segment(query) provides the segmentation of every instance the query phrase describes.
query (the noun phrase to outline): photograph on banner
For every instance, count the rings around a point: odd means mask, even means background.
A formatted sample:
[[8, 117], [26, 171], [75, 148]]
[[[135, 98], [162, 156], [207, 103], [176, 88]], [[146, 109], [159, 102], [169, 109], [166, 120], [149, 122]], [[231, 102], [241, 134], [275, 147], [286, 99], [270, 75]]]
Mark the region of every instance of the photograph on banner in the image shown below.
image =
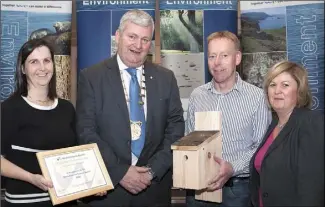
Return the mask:
[[161, 64], [165, 67], [173, 71], [176, 77], [185, 115], [187, 110], [188, 100], [193, 89], [210, 81], [212, 77], [210, 76], [207, 63], [207, 38], [212, 32], [227, 30], [237, 34], [237, 1], [170, 1], [162, 0], [160, 3], [160, 23], [161, 45]]
[[324, 106], [324, 10], [324, 1], [240, 1], [241, 15], [241, 31], [243, 54], [241, 69], [243, 79], [259, 87], [262, 87], [264, 77], [268, 70], [276, 63], [282, 60], [289, 60], [300, 64], [306, 68], [308, 72], [309, 83], [313, 97], [313, 104], [312, 108], [323, 110]]
[[171, 70], [173, 70], [177, 79], [181, 98], [188, 98], [193, 89], [204, 84], [204, 71], [203, 30], [203, 10], [161, 10], [160, 14], [161, 18], [160, 26], [161, 34], [161, 59], [162, 65]]
[[1, 1], [1, 26], [2, 30], [1, 39], [1, 70], [0, 74], [1, 78], [1, 102], [7, 98], [13, 93], [15, 86], [14, 75], [15, 77], [16, 60], [20, 48], [27, 40], [43, 38], [53, 43], [55, 50], [55, 57], [57, 85], [57, 93], [60, 98], [70, 99], [70, 79], [71, 63], [70, 59], [71, 33], [71, 25], [72, 1]]
[[[155, 20], [155, 1], [76, 1], [77, 19], [77, 33], [78, 71], [98, 63], [112, 56], [116, 53], [117, 47], [115, 40], [115, 33], [119, 25], [121, 17], [130, 9], [137, 9], [144, 10], [150, 14]], [[153, 37], [149, 54], [148, 59], [152, 61], [155, 43], [153, 33]]]

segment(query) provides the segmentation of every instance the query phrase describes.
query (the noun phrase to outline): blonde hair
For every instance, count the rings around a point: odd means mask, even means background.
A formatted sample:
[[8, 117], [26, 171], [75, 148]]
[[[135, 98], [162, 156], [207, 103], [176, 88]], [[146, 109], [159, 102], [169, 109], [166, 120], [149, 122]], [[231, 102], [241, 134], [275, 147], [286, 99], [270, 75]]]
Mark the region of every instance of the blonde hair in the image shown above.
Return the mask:
[[[298, 88], [297, 93], [297, 100], [296, 107], [301, 108], [299, 107], [303, 107], [310, 108], [312, 103], [312, 98], [308, 82], [308, 77], [306, 69], [299, 65], [293, 62], [287, 61], [282, 61], [280, 62], [275, 64], [268, 72], [265, 77], [264, 85], [263, 88], [268, 98], [268, 88], [273, 79], [280, 74], [286, 72], [290, 74], [297, 83]], [[270, 106], [269, 100], [267, 98], [268, 104]]]
[[207, 42], [209, 45], [210, 41], [217, 39], [221, 39], [224, 38], [229, 40], [232, 41], [235, 45], [235, 47], [237, 50], [241, 50], [240, 43], [239, 39], [238, 38], [234, 33], [227, 31], [218, 31], [220, 32], [215, 32], [209, 35], [207, 39]]

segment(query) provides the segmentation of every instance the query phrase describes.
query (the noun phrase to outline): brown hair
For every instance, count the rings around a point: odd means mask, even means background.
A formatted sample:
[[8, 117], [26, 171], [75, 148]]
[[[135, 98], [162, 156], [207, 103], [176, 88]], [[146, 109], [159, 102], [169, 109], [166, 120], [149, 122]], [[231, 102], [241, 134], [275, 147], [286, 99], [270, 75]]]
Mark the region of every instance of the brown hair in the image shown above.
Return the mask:
[[25, 74], [23, 74], [22, 69], [28, 56], [37, 48], [44, 46], [48, 48], [51, 54], [51, 56], [53, 63], [53, 74], [51, 79], [49, 83], [48, 97], [50, 100], [54, 100], [54, 98], [57, 98], [56, 87], [56, 73], [54, 57], [54, 49], [51, 43], [48, 42], [43, 39], [34, 39], [28, 41], [22, 45], [18, 54], [16, 68], [16, 72], [15, 77], [16, 75], [16, 86], [15, 93], [13, 94], [18, 94], [23, 96], [27, 96], [28, 92], [28, 86], [27, 79]]
[[241, 50], [240, 43], [239, 39], [238, 38], [234, 33], [227, 31], [218, 31], [220, 32], [215, 32], [209, 35], [207, 39], [207, 42], [209, 45], [210, 41], [211, 41], [215, 39], [219, 39], [223, 38], [227, 39], [231, 41], [235, 44], [235, 48], [238, 50]]
[[[268, 88], [271, 82], [275, 77], [284, 72], [286, 72], [290, 74], [297, 83], [298, 88], [297, 93], [297, 100], [296, 107], [301, 108], [299, 107], [303, 107], [310, 108], [312, 103], [312, 98], [308, 82], [308, 77], [306, 69], [299, 65], [293, 62], [287, 61], [282, 61], [280, 62], [275, 64], [268, 72], [265, 77], [264, 86], [264, 90], [266, 95], [268, 96]], [[268, 103], [270, 106], [269, 102]]]

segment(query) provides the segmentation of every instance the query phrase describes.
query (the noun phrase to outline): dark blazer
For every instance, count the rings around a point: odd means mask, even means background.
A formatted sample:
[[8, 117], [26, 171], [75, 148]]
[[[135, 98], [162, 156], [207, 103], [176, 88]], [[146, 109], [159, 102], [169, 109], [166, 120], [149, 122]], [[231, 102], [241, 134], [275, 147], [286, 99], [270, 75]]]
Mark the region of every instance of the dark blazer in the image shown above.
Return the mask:
[[149, 62], [145, 62], [144, 67], [145, 73], [147, 100], [146, 138], [144, 147], [138, 161], [137, 166], [144, 166], [149, 164], [157, 177], [152, 185], [145, 191], [135, 196], [129, 193], [119, 185], [120, 180], [123, 178], [131, 164], [131, 134], [130, 129], [129, 114], [123, 88], [116, 56], [115, 56], [80, 72], [79, 78], [77, 104], [76, 108], [77, 114], [77, 130], [79, 137], [80, 144], [93, 143], [97, 143], [115, 188], [113, 191], [109, 191], [107, 196], [100, 198], [97, 197], [93, 203], [95, 207], [101, 205], [110, 206], [128, 206], [137, 202], [150, 202], [165, 205], [170, 204], [171, 196], [172, 176], [171, 171], [172, 159], [171, 144], [176, 141], [184, 135], [184, 126], [183, 111], [176, 79], [172, 71]]
[[261, 166], [261, 172], [259, 175], [254, 166], [254, 162], [256, 154], [278, 123], [278, 119], [274, 118], [261, 144], [252, 158], [250, 164], [250, 188], [253, 206], [259, 206], [258, 189], [261, 188], [262, 199], [264, 207], [271, 206], [324, 206], [324, 116], [322, 112], [313, 111], [303, 108], [295, 108], [290, 117], [287, 123], [277, 137], [273, 142], [266, 153]]

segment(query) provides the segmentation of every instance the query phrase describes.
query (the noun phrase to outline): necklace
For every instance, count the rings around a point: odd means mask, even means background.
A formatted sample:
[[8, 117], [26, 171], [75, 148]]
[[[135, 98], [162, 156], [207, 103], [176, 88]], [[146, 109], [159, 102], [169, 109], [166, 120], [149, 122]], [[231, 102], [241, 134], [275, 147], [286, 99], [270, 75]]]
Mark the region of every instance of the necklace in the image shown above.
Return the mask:
[[289, 113], [286, 113], [284, 117], [287, 117], [285, 118], [287, 119], [284, 118], [284, 120], [285, 120], [283, 124], [280, 124], [280, 119], [278, 119], [278, 123], [277, 126], [280, 130], [281, 131], [288, 121], [293, 110], [289, 111]]
[[[142, 71], [141, 75], [142, 74], [140, 78], [140, 90], [139, 95], [141, 99], [139, 102], [140, 105], [143, 105], [144, 103], [143, 98], [145, 98], [146, 89], [145, 84], [145, 75], [144, 68], [142, 65], [141, 73]], [[122, 81], [123, 88], [125, 96], [126, 101], [129, 102], [130, 102], [130, 100], [128, 92], [127, 92], [123, 76], [123, 70], [120, 70], [120, 73]]]
[[37, 103], [41, 105], [48, 105], [48, 104], [51, 100], [47, 98], [47, 100], [44, 100], [34, 99], [29, 95], [26, 97], [31, 101], [35, 103]]
[[282, 129], [284, 125], [283, 123], [282, 125], [280, 124], [276, 125], [278, 126], [278, 128]]
[[282, 124], [277, 124], [277, 127], [281, 130], [282, 130], [286, 123], [286, 122]]

